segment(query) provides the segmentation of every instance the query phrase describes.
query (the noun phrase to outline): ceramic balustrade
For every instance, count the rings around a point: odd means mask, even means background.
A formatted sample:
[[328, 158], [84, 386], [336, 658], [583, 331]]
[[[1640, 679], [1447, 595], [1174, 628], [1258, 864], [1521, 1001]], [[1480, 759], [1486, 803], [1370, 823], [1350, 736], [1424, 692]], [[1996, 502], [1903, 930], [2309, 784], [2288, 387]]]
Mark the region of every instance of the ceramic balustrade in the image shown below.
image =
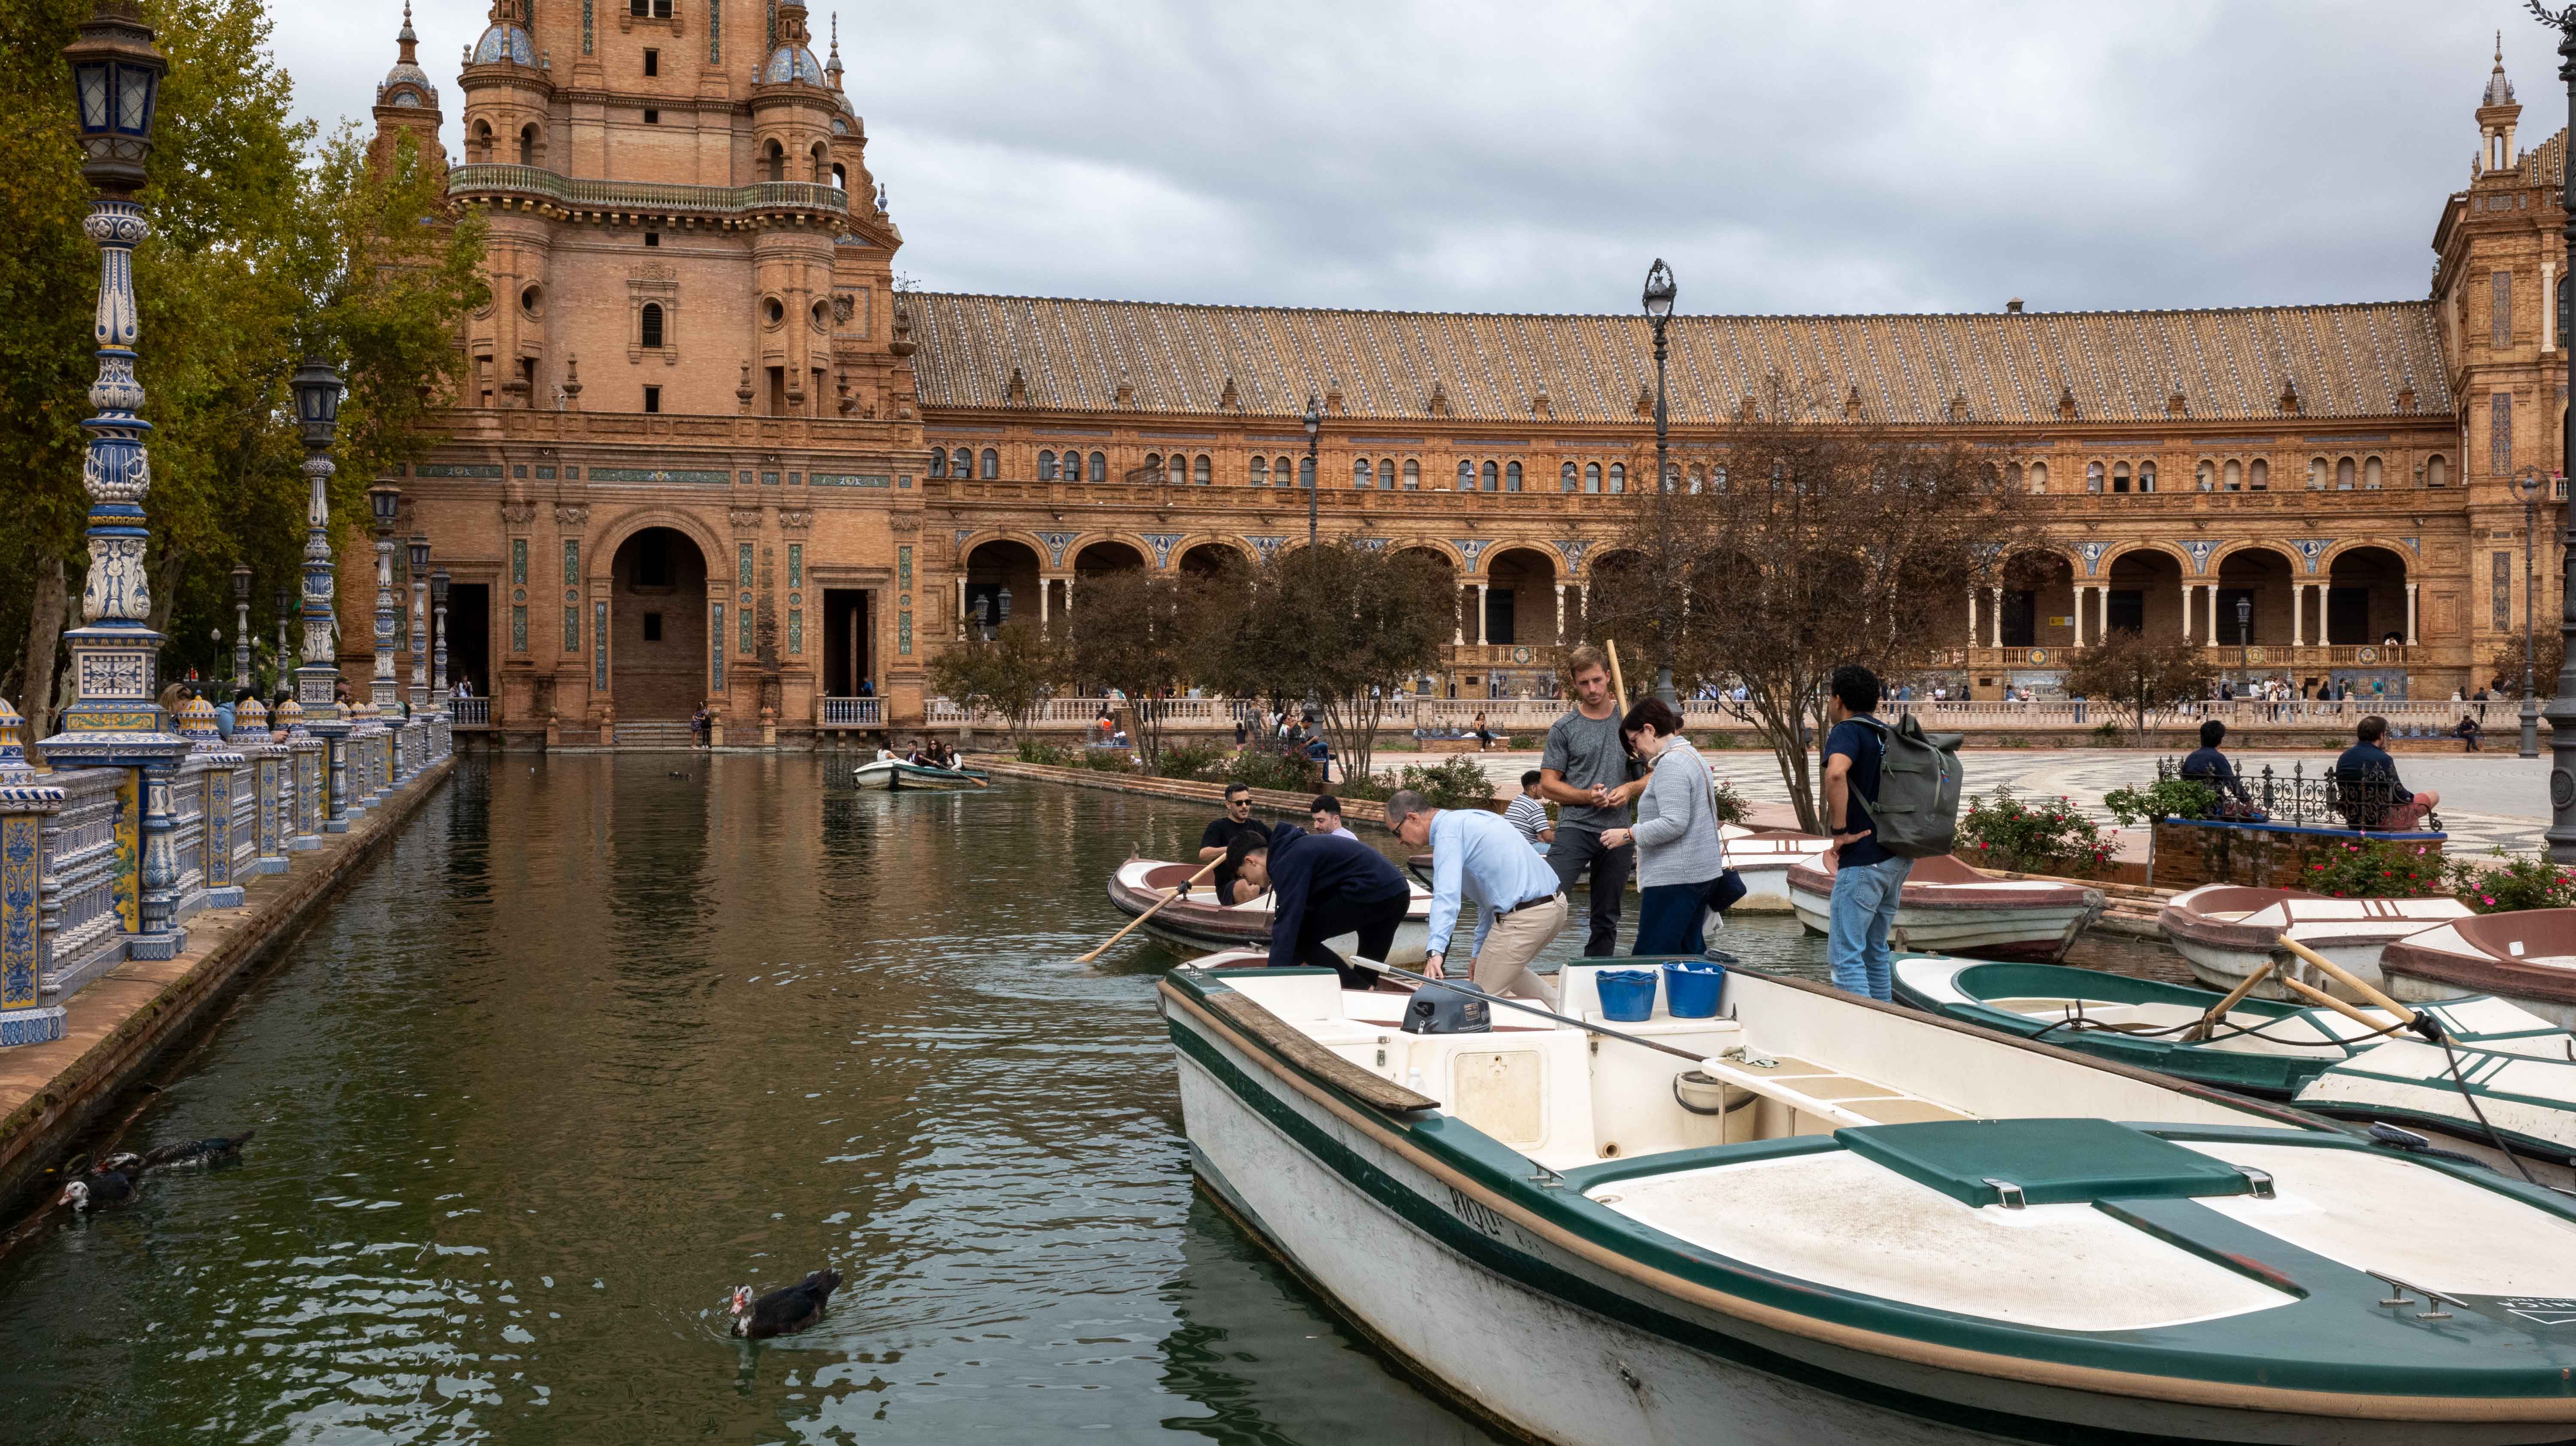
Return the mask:
[[41, 974], [43, 992], [60, 1000], [125, 959], [126, 938], [138, 921], [136, 892], [140, 876], [139, 781], [132, 769], [95, 768], [58, 771], [42, 776], [44, 784], [63, 793], [63, 807], [47, 816], [42, 829]]

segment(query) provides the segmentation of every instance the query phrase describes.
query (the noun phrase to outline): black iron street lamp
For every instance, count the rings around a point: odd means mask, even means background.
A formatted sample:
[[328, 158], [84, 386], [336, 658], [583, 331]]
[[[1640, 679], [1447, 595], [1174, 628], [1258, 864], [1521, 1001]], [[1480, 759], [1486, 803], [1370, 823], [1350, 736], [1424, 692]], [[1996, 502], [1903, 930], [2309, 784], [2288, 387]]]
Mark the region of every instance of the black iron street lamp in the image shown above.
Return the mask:
[[2511, 483], [2512, 491], [2522, 500], [2525, 513], [2525, 576], [2524, 580], [2525, 618], [2525, 661], [2522, 702], [2519, 719], [2521, 725], [2520, 758], [2537, 758], [2539, 713], [2536, 699], [2534, 671], [2535, 621], [2538, 602], [2536, 591], [2535, 537], [2538, 504], [2548, 484], [2529, 468]]
[[[2571, 527], [2564, 544], [2562, 586], [2562, 664], [2547, 714], [2552, 730], [2553, 767], [2550, 778], [2551, 825], [2545, 835], [2551, 861], [2562, 864], [2576, 863], [2576, 645], [2576, 601], [2576, 527]], [[2532, 0], [2532, 13], [2561, 33], [2559, 78], [2567, 85], [2571, 117], [2576, 117], [2576, 4], [2553, 13]], [[2564, 238], [2571, 254], [2576, 254], [2576, 148], [2566, 148], [2561, 181], [2565, 217]], [[2576, 408], [2564, 416], [2561, 459], [2576, 459]], [[2563, 329], [2559, 337], [2562, 350], [2569, 344]], [[2570, 520], [2576, 520], [2576, 508], [2570, 508]]]
[[[1652, 328], [1656, 374], [1654, 417], [1656, 444], [1656, 487], [1658, 494], [1670, 491], [1668, 427], [1666, 396], [1667, 341], [1666, 329], [1678, 290], [1671, 272], [1662, 259], [1657, 258], [1650, 269], [1643, 288], [1642, 306]], [[1677, 640], [1668, 628], [1659, 640], [1656, 697], [1677, 710], [1680, 702], [1673, 682], [1672, 654]], [[1667, 600], [1662, 606], [1674, 606]]]
[[2250, 673], [2250, 619], [2252, 608], [2250, 597], [2240, 596], [2235, 606], [2240, 638], [2240, 696], [2250, 696], [2252, 691]]
[[1318, 447], [1322, 415], [1317, 395], [1310, 388], [1310, 396], [1303, 417], [1303, 424], [1309, 442], [1303, 481], [1308, 494], [1308, 541], [1310, 550], [1316, 546], [1317, 538]]
[[292, 672], [290, 664], [291, 649], [290, 621], [295, 606], [296, 594], [292, 587], [281, 585], [274, 590], [272, 599], [277, 632], [276, 670], [273, 691], [285, 689]]

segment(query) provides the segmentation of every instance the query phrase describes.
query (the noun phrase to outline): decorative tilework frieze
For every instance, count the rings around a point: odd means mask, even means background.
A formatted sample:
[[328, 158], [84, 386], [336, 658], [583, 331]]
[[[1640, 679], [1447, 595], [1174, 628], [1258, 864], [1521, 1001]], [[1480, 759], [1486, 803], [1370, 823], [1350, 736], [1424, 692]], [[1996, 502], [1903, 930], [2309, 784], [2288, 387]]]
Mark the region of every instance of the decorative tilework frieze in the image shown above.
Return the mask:
[[499, 464], [418, 464], [412, 469], [416, 477], [433, 478], [488, 479], [501, 479], [505, 473]]
[[914, 549], [912, 545], [900, 545], [898, 549], [898, 567], [899, 589], [906, 592], [911, 590], [913, 582], [913, 571]]
[[720, 602], [711, 603], [710, 635], [710, 668], [711, 690], [719, 694], [724, 691], [725, 641], [725, 604]]
[[1465, 571], [1471, 573], [1477, 572], [1479, 560], [1483, 552], [1493, 545], [1488, 539], [1454, 539], [1449, 539], [1459, 551], [1465, 563]]
[[[1165, 533], [1157, 532], [1140, 534], [1143, 540], [1154, 548], [1157, 569], [1169, 569], [1171, 550], [1187, 535], [1183, 533]], [[961, 543], [965, 534], [961, 532]]]
[[908, 657], [913, 654], [913, 613], [909, 610], [901, 610], [898, 619], [898, 655]]
[[812, 473], [809, 479], [811, 485], [885, 489], [891, 486], [891, 476], [878, 474], [838, 474]]
[[1052, 566], [1062, 568], [1066, 548], [1079, 537], [1079, 533], [1066, 531], [1048, 531], [1035, 534], [1048, 546]]
[[788, 558], [788, 586], [792, 589], [801, 589], [804, 584], [803, 543], [790, 543], [787, 548]]
[[790, 608], [788, 612], [788, 653], [792, 656], [802, 654], [803, 628], [803, 612], [801, 608]]
[[591, 480], [595, 482], [705, 485], [726, 486], [730, 473], [719, 470], [682, 470], [592, 467]]
[[2219, 547], [2224, 545], [2225, 539], [2194, 538], [2178, 540], [2177, 544], [2192, 556], [2195, 571], [2206, 572], [2211, 554]]
[[526, 538], [513, 538], [511, 542], [511, 580], [514, 585], [525, 585], [528, 580], [528, 546]]
[[737, 588], [748, 589], [753, 585], [754, 571], [754, 547], [752, 543], [744, 542], [737, 545]]
[[528, 651], [528, 631], [527, 608], [523, 605], [513, 605], [511, 609], [511, 652], [523, 654]]
[[609, 605], [605, 600], [594, 602], [594, 635], [598, 642], [593, 651], [593, 689], [604, 696], [608, 688], [609, 654]]
[[1276, 553], [1286, 540], [1283, 535], [1243, 535], [1242, 540], [1253, 549], [1264, 562], [1268, 562]]
[[2085, 572], [2088, 576], [2096, 573], [2101, 559], [2111, 544], [2104, 540], [2089, 540], [2079, 544], [2077, 550], [2083, 559]]
[[1387, 539], [1380, 537], [1358, 537], [1350, 540], [1357, 548], [1372, 552], [1382, 552], [1387, 547]]
[[2290, 543], [2305, 560], [2307, 573], [2315, 573], [2323, 556], [2334, 544], [2334, 538], [2290, 539]]
[[1591, 539], [1555, 539], [1553, 545], [1563, 557], [1568, 571], [1572, 572], [1580, 569], [1586, 556], [1595, 544]]
[[564, 540], [563, 581], [568, 585], [576, 585], [579, 581], [581, 544], [578, 538], [569, 538]]

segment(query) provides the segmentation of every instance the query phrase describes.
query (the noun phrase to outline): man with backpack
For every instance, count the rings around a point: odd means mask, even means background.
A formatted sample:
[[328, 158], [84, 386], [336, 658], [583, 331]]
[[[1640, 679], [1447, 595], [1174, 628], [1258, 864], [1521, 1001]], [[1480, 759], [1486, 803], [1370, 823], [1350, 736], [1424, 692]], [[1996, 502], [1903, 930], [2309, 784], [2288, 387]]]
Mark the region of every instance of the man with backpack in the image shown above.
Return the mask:
[[1834, 845], [1835, 875], [1829, 910], [1828, 953], [1833, 983], [1843, 990], [1881, 1000], [1892, 999], [1889, 935], [1914, 858], [1948, 852], [1955, 834], [1960, 772], [1954, 755], [1957, 735], [1926, 736], [1910, 715], [1892, 730], [1873, 715], [1881, 693], [1879, 680], [1868, 668], [1847, 663], [1832, 673], [1828, 714], [1832, 724], [1823, 749], [1825, 814]]

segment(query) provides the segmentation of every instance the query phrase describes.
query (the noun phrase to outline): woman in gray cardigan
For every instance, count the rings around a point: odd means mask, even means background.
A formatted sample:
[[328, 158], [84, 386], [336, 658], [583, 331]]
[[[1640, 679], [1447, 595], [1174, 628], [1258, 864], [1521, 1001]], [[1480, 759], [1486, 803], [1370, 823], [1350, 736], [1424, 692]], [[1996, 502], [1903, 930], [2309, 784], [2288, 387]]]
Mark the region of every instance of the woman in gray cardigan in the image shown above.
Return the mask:
[[1651, 771], [1636, 805], [1637, 821], [1632, 828], [1604, 830], [1602, 844], [1613, 849], [1633, 838], [1638, 845], [1639, 920], [1633, 955], [1699, 954], [1705, 949], [1703, 923], [1707, 899], [1724, 871], [1722, 838], [1713, 811], [1713, 782], [1705, 762], [1683, 734], [1681, 720], [1660, 699], [1648, 698], [1632, 706], [1621, 724], [1624, 740]]

